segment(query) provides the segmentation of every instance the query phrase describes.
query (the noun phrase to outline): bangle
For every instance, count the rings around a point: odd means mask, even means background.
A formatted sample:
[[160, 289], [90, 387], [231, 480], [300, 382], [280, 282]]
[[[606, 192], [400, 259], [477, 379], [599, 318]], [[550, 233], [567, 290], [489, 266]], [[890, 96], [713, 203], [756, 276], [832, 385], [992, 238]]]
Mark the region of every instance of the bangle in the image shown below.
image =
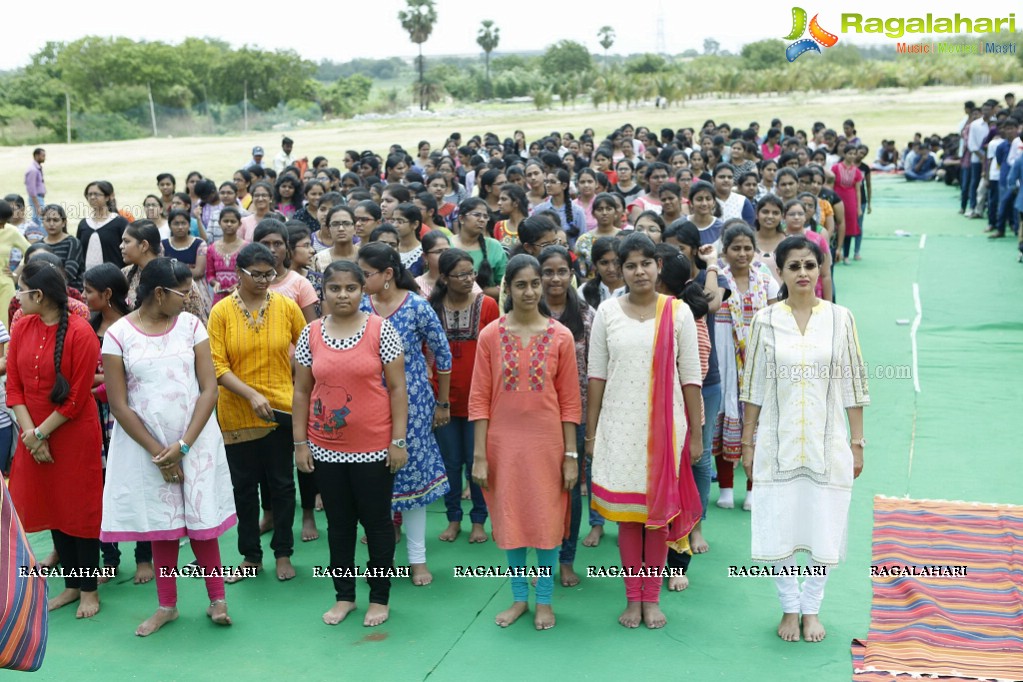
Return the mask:
[[741, 441], [741, 445], [753, 447], [754, 445], [754, 443], [746, 441]]
[[302, 440], [304, 441], [295, 441], [293, 442], [293, 446], [305, 445], [309, 445], [307, 440]]
[[597, 436], [592, 436], [594, 437], [586, 437], [585, 436], [584, 441], [587, 442], [595, 441], [596, 437]]

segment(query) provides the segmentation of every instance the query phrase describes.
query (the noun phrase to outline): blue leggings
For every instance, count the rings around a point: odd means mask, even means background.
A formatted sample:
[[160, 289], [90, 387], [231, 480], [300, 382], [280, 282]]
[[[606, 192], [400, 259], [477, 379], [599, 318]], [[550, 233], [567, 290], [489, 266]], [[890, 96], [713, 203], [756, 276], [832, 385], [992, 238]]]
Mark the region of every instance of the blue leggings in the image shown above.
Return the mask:
[[[549, 575], [539, 577], [536, 586], [536, 605], [550, 605], [552, 601], [554, 583], [553, 582], [553, 568], [558, 557], [559, 547], [549, 549], [536, 549], [538, 566], [550, 568]], [[518, 602], [528, 602], [529, 592], [529, 583], [527, 577], [511, 577], [513, 601]], [[526, 561], [527, 547], [507, 550], [508, 564], [510, 568], [526, 567]]]

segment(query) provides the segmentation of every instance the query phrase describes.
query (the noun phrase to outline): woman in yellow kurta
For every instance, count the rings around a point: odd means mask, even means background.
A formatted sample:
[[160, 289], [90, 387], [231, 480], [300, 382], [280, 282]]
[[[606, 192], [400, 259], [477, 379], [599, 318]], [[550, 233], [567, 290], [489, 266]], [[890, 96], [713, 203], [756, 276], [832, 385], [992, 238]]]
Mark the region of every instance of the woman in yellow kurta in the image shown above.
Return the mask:
[[[556, 624], [551, 604], [553, 589], [552, 569], [569, 525], [569, 492], [578, 479], [578, 455], [576, 451], [576, 427], [582, 415], [574, 341], [571, 331], [540, 311], [543, 296], [539, 263], [531, 256], [522, 253], [509, 261], [503, 285], [511, 303], [508, 314], [491, 323], [480, 333], [469, 401], [469, 420], [475, 422], [475, 454], [472, 478], [484, 491], [497, 545], [508, 552], [509, 568], [520, 571], [525, 565], [527, 548], [536, 548], [538, 564], [546, 570], [536, 583], [536, 629], [550, 629]], [[524, 573], [512, 577], [513, 606], [497, 615], [495, 623], [506, 628], [528, 610], [528, 584]]]
[[19, 248], [23, 254], [28, 248], [29, 242], [16, 227], [7, 223], [13, 216], [13, 208], [6, 202], [0, 200], [0, 268], [2, 272], [0, 276], [0, 317], [5, 328], [9, 328], [8, 310], [15, 291], [15, 283], [10, 264], [12, 248]]

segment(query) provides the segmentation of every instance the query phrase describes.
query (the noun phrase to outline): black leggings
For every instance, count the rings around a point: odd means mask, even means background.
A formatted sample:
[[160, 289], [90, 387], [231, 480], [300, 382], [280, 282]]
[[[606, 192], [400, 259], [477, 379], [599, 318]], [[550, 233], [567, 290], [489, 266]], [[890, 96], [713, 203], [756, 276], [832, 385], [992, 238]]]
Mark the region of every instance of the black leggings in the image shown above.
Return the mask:
[[[394, 477], [385, 462], [357, 463], [332, 463], [316, 461], [313, 473], [320, 491], [328, 523], [328, 538], [331, 568], [354, 571], [357, 530], [357, 523], [361, 523], [366, 534], [369, 554], [368, 569], [391, 569], [394, 560], [395, 544], [394, 526], [391, 517], [392, 490]], [[389, 577], [368, 577], [371, 603], [387, 605], [389, 599], [390, 581]], [[355, 601], [355, 577], [333, 577], [337, 601]]]
[[99, 547], [100, 543], [98, 538], [83, 538], [72, 536], [58, 530], [51, 530], [53, 544], [65, 573], [76, 572], [80, 577], [64, 577], [65, 589], [78, 589], [84, 592], [95, 592], [97, 588], [97, 583], [99, 560]]
[[274, 530], [270, 545], [276, 558], [291, 557], [294, 548], [293, 525], [295, 513], [295, 493], [292, 436], [290, 431], [279, 428], [255, 441], [226, 445], [226, 452], [232, 480], [238, 524], [238, 549], [246, 561], [258, 564], [262, 562], [262, 550], [259, 531], [259, 501], [258, 490], [260, 482], [265, 476], [269, 479], [270, 493], [273, 508]]

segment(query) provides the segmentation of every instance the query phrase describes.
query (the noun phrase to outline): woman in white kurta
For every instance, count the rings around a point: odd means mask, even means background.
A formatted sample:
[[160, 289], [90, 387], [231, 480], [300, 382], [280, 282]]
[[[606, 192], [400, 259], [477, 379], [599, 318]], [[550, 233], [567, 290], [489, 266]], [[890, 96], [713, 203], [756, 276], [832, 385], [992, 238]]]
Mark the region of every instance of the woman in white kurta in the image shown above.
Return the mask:
[[[752, 514], [752, 559], [757, 562], [771, 562], [793, 574], [775, 577], [784, 614], [778, 633], [786, 642], [799, 640], [799, 615], [805, 640], [820, 641], [825, 633], [817, 617], [823, 596], [827, 568], [844, 559], [849, 505], [853, 480], [862, 471], [863, 439], [862, 407], [870, 403], [865, 372], [852, 312], [816, 297], [814, 290], [824, 256], [817, 246], [802, 236], [783, 239], [776, 252], [784, 283], [779, 302], [757, 312], [752, 322], [740, 398], [746, 405], [742, 442], [743, 464], [752, 479], [757, 501]], [[799, 590], [794, 553], [808, 552], [813, 570]]]
[[[654, 288], [660, 268], [653, 242], [642, 232], [627, 236], [617, 248], [629, 294], [601, 303], [593, 321], [588, 362], [587, 454], [592, 456], [592, 504], [605, 518], [619, 523], [619, 547], [623, 566], [648, 569], [652, 576], [624, 578], [627, 606], [618, 622], [631, 629], [643, 622], [650, 628], [664, 627], [666, 620], [659, 607], [659, 595], [669, 540], [680, 542], [696, 523], [702, 510], [690, 466], [702, 453], [700, 387], [702, 380], [695, 323], [689, 307], [665, 296], [659, 296]], [[669, 504], [661, 492], [674, 495]], [[690, 461], [681, 461], [687, 451]]]
[[211, 603], [208, 615], [220, 624], [231, 624], [227, 615], [217, 538], [236, 522], [233, 489], [220, 428], [212, 413], [218, 396], [207, 331], [197, 317], [181, 310], [192, 285], [191, 273], [183, 263], [158, 257], [143, 270], [138, 289], [141, 308], [115, 322], [105, 333], [102, 351], [108, 398], [116, 420], [111, 437], [104, 490], [101, 539], [108, 542], [148, 540], [152, 542], [159, 604], [158, 612], [139, 627], [135, 634], [146, 636], [177, 617], [175, 572], [180, 538], [187, 536], [206, 580]]

